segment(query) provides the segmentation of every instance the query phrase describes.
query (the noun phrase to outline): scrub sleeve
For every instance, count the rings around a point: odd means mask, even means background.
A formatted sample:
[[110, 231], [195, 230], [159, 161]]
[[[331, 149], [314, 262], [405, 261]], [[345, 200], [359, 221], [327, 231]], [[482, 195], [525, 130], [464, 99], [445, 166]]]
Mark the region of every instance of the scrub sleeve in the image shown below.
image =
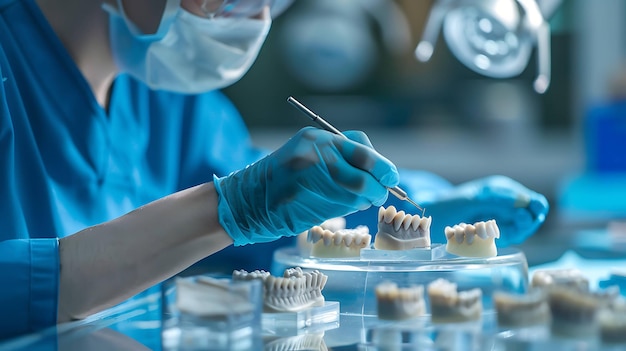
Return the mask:
[[2, 288], [0, 294], [0, 339], [6, 338], [29, 331], [35, 331], [55, 324], [57, 317], [57, 308], [59, 273], [59, 263], [58, 238], [24, 239], [6, 240], [0, 242], [0, 278]]

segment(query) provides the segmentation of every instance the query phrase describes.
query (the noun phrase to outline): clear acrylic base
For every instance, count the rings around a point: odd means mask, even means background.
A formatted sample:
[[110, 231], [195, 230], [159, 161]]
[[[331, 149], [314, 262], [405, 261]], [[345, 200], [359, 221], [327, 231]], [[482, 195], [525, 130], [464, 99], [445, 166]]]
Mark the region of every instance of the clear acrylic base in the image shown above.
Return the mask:
[[340, 306], [339, 302], [333, 301], [326, 301], [323, 306], [312, 307], [298, 312], [287, 312], [263, 313], [261, 318], [262, 324], [263, 335], [291, 336], [306, 333], [320, 332], [337, 327], [339, 323]]

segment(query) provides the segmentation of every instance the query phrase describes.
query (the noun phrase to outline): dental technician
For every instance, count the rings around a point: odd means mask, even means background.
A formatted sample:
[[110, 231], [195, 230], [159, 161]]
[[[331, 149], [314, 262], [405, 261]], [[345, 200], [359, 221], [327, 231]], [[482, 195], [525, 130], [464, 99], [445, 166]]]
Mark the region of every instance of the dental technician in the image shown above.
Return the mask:
[[[346, 132], [348, 140], [311, 126], [301, 130], [269, 156], [253, 147], [240, 115], [219, 89], [237, 81], [253, 63], [270, 28], [272, 14], [279, 12], [283, 1], [251, 0], [0, 0], [0, 338], [7, 338], [89, 315], [125, 300], [228, 246], [267, 242], [297, 234], [327, 219], [346, 215], [386, 203], [387, 189], [400, 183], [396, 166], [375, 151], [363, 132]], [[404, 186], [425, 191], [414, 195], [427, 206], [432, 217], [441, 216], [443, 223], [472, 218], [488, 208], [503, 226], [511, 225], [511, 242], [521, 241], [535, 231], [547, 213], [546, 199], [507, 178], [497, 177], [462, 186], [421, 182], [418, 174]], [[482, 203], [466, 212], [466, 203]]]

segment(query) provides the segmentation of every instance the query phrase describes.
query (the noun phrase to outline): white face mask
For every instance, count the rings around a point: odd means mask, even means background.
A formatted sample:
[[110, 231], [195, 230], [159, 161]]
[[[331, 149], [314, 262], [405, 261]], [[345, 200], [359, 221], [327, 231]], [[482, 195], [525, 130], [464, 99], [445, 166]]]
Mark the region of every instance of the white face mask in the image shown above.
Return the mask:
[[256, 58], [271, 26], [271, 19], [267, 10], [262, 19], [217, 17], [211, 19], [198, 17], [180, 8], [171, 18], [163, 17], [162, 22], [172, 22], [162, 34], [142, 35], [126, 23], [130, 22], [124, 14], [107, 7], [106, 10], [110, 12], [110, 26], [111, 44], [114, 57], [119, 68], [147, 84], [150, 88], [185, 93], [199, 93], [225, 87], [238, 81], [248, 70]]

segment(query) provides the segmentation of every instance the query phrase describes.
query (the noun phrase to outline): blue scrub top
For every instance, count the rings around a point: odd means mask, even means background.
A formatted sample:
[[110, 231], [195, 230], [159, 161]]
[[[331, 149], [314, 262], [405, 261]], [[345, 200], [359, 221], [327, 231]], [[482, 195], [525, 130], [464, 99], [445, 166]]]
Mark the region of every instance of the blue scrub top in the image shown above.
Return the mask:
[[96, 101], [88, 84], [33, 0], [0, 0], [0, 317], [0, 339], [56, 324], [59, 266], [58, 239], [90, 226], [116, 218], [146, 203], [181, 189], [211, 180], [213, 175], [225, 175], [260, 158], [264, 152], [253, 148], [246, 128], [239, 114], [226, 97], [217, 92], [191, 96], [155, 91], [126, 76], [121, 76], [114, 82], [108, 114]]

